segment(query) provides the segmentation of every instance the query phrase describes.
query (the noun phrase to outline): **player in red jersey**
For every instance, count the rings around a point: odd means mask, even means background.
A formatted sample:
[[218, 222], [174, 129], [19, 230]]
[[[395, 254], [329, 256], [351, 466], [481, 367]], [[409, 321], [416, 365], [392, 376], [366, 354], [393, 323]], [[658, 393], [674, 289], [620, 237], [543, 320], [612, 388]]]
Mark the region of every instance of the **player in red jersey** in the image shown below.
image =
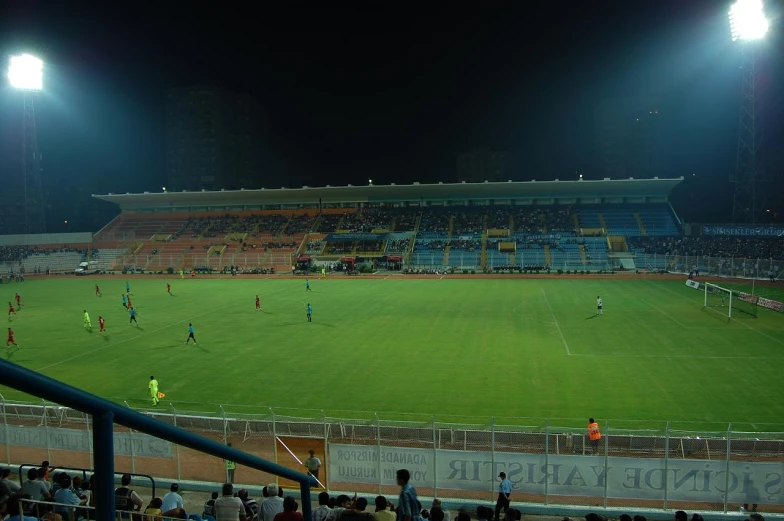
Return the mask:
[[257, 295], [255, 299], [255, 309], [257, 310], [261, 310], [260, 301], [260, 299], [258, 295]]
[[106, 330], [105, 325], [105, 321], [103, 317], [101, 316], [99, 316], [99, 327], [100, 325], [99, 333], [105, 332]]
[[21, 347], [15, 342], [14, 337], [14, 331], [10, 328], [8, 328], [7, 346], [7, 350], [11, 345], [15, 346], [17, 350]]
[[171, 295], [171, 287], [170, 283], [167, 283], [167, 293]]
[[131, 309], [132, 308], [131, 297], [130, 299], [130, 294], [128, 294], [127, 299], [127, 309]]
[[10, 317], [12, 314], [16, 316], [16, 312], [11, 302], [9, 302], [9, 309], [8, 313], [9, 319], [10, 321]]
[[19, 310], [22, 306], [21, 301], [21, 297], [17, 292], [15, 295], [15, 299], [17, 303], [17, 307]]
[[102, 294], [98, 285], [96, 283], [95, 288], [95, 295], [98, 296], [102, 296]]

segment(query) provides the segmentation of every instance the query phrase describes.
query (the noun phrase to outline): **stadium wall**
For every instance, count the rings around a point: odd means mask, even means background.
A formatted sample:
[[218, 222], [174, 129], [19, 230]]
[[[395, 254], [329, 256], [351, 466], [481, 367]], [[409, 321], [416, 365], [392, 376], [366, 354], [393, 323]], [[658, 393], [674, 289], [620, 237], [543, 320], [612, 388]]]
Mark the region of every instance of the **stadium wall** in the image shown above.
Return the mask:
[[[294, 417], [281, 415], [270, 408], [261, 414], [227, 412], [223, 407], [210, 413], [179, 410], [173, 404], [167, 411], [140, 411], [152, 417], [293, 469], [302, 468], [287, 449], [303, 458], [311, 447], [322, 460], [327, 489], [393, 495], [397, 492], [395, 469], [407, 468], [420, 495], [487, 502], [494, 499], [498, 471], [505, 471], [514, 483], [513, 502], [553, 506], [570, 505], [726, 512], [744, 503], [764, 504], [766, 512], [784, 512], [781, 500], [784, 495], [784, 440], [780, 433], [734, 432], [730, 425], [712, 432], [691, 430], [691, 426], [667, 423], [657, 429], [639, 430], [620, 429], [621, 422], [602, 423], [602, 440], [595, 451], [586, 438], [586, 429], [553, 425], [547, 419], [530, 426], [498, 425], [493, 418], [483, 424], [382, 420], [377, 414], [368, 419]], [[63, 407], [48, 404], [2, 402], [3, 417], [0, 440], [8, 465], [16, 466], [48, 459], [57, 465], [91, 468], [93, 449], [90, 443], [91, 426], [88, 415]], [[115, 467], [162, 480], [222, 482], [225, 471], [222, 460], [115, 425]], [[234, 480], [238, 485], [268, 483], [275, 477], [238, 465]], [[281, 479], [281, 486], [291, 487], [295, 484]]]
[[33, 234], [4, 235], [0, 235], [0, 246], [30, 246], [53, 245], [63, 245], [88, 244], [93, 242], [93, 234], [90, 232], [80, 232], [76, 233]]

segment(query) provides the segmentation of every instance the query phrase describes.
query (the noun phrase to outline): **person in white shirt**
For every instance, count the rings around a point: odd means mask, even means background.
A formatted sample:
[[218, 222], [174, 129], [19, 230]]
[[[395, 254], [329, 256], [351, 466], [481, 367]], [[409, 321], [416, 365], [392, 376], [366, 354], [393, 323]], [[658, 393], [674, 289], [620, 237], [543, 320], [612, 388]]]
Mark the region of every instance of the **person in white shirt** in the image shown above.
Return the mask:
[[330, 498], [328, 492], [320, 492], [318, 498], [319, 506], [312, 511], [312, 515], [313, 521], [325, 521], [329, 515], [332, 510], [328, 507]]
[[233, 486], [229, 483], [225, 483], [222, 488], [222, 496], [215, 500], [214, 509], [215, 517], [216, 521], [246, 521], [245, 509], [241, 499], [233, 496]]
[[283, 498], [279, 497], [279, 489], [277, 484], [273, 483], [266, 487], [268, 497], [264, 499], [261, 505], [262, 521], [273, 521], [275, 516], [279, 513], [283, 512]]
[[184, 509], [182, 497], [178, 493], [179, 488], [177, 483], [173, 483], [170, 488], [170, 492], [165, 495], [163, 499], [163, 504], [161, 508], [162, 512], [167, 512], [171, 510], [178, 509]]
[[597, 296], [597, 315], [603, 315], [603, 302], [600, 296]]

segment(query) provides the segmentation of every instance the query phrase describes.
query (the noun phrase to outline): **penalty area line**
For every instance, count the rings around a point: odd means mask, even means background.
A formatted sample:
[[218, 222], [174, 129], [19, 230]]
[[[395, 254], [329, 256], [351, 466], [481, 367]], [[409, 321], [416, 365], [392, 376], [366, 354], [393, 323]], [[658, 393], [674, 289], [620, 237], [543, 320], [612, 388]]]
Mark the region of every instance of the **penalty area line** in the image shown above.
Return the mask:
[[541, 290], [545, 301], [555, 323], [558, 332], [561, 338], [566, 350], [567, 356], [573, 356], [563, 334], [560, 326], [543, 288]]

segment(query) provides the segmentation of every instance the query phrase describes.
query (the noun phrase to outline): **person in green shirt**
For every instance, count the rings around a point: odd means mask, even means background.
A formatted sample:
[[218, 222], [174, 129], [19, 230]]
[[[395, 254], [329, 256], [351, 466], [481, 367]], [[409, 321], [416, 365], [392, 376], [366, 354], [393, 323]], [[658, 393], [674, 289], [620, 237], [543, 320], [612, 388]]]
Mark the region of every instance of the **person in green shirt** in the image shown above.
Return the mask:
[[[234, 475], [236, 467], [236, 463], [232, 461], [228, 460], [224, 460], [227, 476], [227, 483], [233, 484], [234, 480]], [[227, 447], [232, 447], [232, 443], [227, 443]]]
[[159, 402], [158, 393], [158, 382], [154, 376], [150, 376], [150, 381], [148, 386], [152, 400], [154, 406], [157, 406]]

